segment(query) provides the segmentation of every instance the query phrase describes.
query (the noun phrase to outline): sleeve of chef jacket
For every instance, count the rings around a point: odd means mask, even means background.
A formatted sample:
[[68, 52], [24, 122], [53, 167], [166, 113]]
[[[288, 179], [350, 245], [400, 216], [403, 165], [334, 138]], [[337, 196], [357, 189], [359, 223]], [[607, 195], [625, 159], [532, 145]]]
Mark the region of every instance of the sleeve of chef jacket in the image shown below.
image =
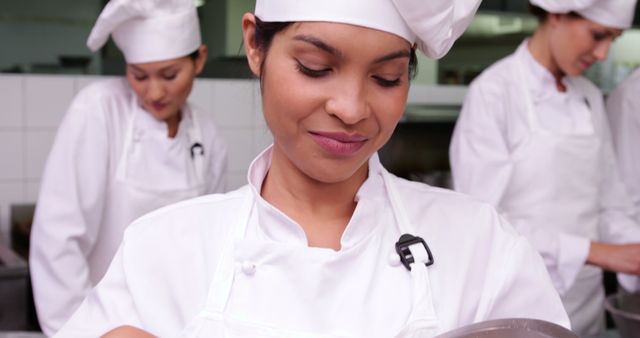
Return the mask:
[[512, 227], [501, 217], [496, 214], [492, 217], [497, 225], [506, 231], [495, 234], [503, 238], [494, 237], [494, 241], [491, 245], [490, 255], [487, 261], [491, 263], [484, 274], [484, 280], [479, 279], [476, 284], [486, 286], [483, 290], [482, 297], [474, 322], [495, 319], [523, 317], [543, 320], [552, 322], [570, 329], [570, 321], [558, 294], [554, 287], [542, 260], [526, 238], [515, 233]]
[[30, 269], [36, 306], [39, 320], [45, 334], [50, 335], [59, 329], [83, 300], [90, 287], [87, 257], [94, 245], [102, 216], [108, 169], [108, 150], [106, 124], [99, 106], [81, 92], [72, 104], [59, 128], [45, 167], [31, 235], [30, 254]]
[[201, 124], [203, 129], [201, 133], [207, 141], [205, 148], [205, 155], [208, 162], [206, 176], [206, 193], [209, 194], [226, 192], [227, 186], [228, 165], [227, 152], [227, 146], [225, 141], [208, 115], [200, 113], [201, 119], [206, 120]]
[[72, 316], [54, 337], [71, 338], [98, 337], [119, 326], [128, 325], [143, 328], [127, 285], [124, 269], [123, 246], [121, 246], [114, 257], [105, 276], [100, 282], [88, 295]]
[[[510, 151], [506, 138], [507, 114], [514, 114], [518, 112], [509, 112], [506, 106], [504, 88], [485, 79], [481, 79], [471, 85], [465, 99], [462, 110], [456, 124], [450, 147], [450, 159], [455, 190], [477, 197], [490, 203], [500, 210], [502, 199], [508, 186], [513, 168]], [[541, 254], [556, 289], [562, 294], [572, 285], [579, 271], [585, 263], [589, 248], [589, 243], [587, 239], [564, 233], [560, 236], [511, 221], [512, 225], [530, 241], [536, 250]], [[508, 219], [508, 214], [502, 214]]]
[[621, 177], [634, 204], [636, 209], [636, 217], [640, 222], [640, 157], [638, 154], [638, 148], [640, 145], [640, 99], [637, 94], [640, 89], [640, 71], [636, 71], [630, 78], [610, 93], [607, 99], [606, 106], [607, 116], [609, 120], [613, 142], [618, 161]]
[[[631, 243], [640, 243], [640, 224], [638, 224], [637, 211], [621, 179], [617, 160], [614, 154], [610, 130], [606, 118], [602, 117], [602, 123], [604, 126], [604, 150], [604, 163], [605, 167], [602, 185], [601, 202], [601, 220], [599, 228], [600, 240], [607, 243], [614, 243], [618, 244]], [[618, 274], [619, 283], [629, 291], [637, 291], [640, 287], [640, 279], [636, 276], [622, 274]]]

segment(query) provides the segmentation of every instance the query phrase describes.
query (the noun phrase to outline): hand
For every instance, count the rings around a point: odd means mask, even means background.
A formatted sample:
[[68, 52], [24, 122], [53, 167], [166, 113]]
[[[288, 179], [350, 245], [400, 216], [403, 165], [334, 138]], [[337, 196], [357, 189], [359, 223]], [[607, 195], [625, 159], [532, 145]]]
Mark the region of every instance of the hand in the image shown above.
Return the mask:
[[600, 267], [603, 269], [615, 272], [637, 275], [640, 275], [640, 243], [628, 244], [606, 244], [592, 241], [586, 263]]
[[156, 337], [143, 330], [130, 326], [121, 326], [114, 329], [105, 334], [100, 338], [154, 338]]

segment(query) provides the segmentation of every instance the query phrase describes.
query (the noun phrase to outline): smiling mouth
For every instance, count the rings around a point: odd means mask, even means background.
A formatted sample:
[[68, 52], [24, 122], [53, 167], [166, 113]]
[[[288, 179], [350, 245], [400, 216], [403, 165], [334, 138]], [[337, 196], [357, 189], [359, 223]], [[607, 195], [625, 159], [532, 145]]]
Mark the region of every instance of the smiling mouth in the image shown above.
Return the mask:
[[581, 62], [583, 67], [586, 69], [591, 67], [593, 63], [593, 62], [586, 61], [582, 60]]
[[339, 132], [310, 132], [311, 138], [327, 152], [333, 155], [346, 156], [354, 154], [360, 150], [368, 140], [368, 138], [364, 136], [356, 134], [350, 134]]
[[152, 102], [151, 107], [153, 107], [153, 109], [158, 110], [163, 110], [167, 105], [168, 104], [158, 103], [153, 103]]

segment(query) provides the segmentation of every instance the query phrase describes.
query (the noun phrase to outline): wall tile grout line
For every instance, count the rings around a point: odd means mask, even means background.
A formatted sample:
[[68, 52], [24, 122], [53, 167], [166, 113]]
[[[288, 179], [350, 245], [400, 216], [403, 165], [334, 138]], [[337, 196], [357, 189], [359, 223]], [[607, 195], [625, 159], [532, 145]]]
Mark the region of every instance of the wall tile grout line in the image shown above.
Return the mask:
[[27, 179], [26, 175], [27, 169], [27, 127], [26, 104], [27, 97], [26, 92], [26, 80], [23, 76], [20, 80], [21, 102], [21, 115], [22, 123], [21, 121], [22, 133], [22, 199], [25, 200], [27, 199]]

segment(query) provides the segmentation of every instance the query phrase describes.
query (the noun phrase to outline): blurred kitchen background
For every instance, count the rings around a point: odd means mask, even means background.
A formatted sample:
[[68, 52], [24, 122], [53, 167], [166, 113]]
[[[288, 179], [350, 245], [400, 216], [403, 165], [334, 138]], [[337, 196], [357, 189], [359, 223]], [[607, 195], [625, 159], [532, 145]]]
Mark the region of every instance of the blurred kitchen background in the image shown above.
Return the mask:
[[[85, 41], [95, 20], [107, 0], [0, 0], [0, 296], [0, 302], [28, 295], [29, 290], [25, 264], [30, 226], [43, 168], [58, 125], [74, 95], [87, 84], [107, 76], [118, 76], [124, 74], [124, 60], [113, 43], [94, 55], [86, 48]], [[468, 83], [487, 66], [515, 50], [518, 44], [535, 29], [537, 22], [527, 11], [527, 0], [484, 0], [479, 13], [468, 30], [444, 59], [435, 61], [420, 57], [419, 72], [412, 86], [406, 113], [391, 141], [381, 152], [381, 159], [391, 171], [401, 176], [449, 188], [451, 184], [447, 154], [450, 136]], [[229, 145], [230, 174], [229, 190], [245, 184], [245, 171], [253, 157], [271, 142], [271, 138], [261, 116], [259, 86], [249, 73], [242, 53], [240, 19], [242, 13], [253, 10], [254, 0], [208, 0], [199, 10], [204, 41], [209, 47], [210, 57], [204, 74], [197, 80], [190, 101], [212, 114]], [[595, 65], [587, 75], [606, 93], [640, 63], [640, 29], [631, 29], [616, 41], [606, 62]], [[2, 311], [8, 304], [0, 304], [0, 331], [9, 323], [16, 329], [34, 329], [34, 315], [31, 307], [19, 301], [8, 306], [17, 309], [13, 315]], [[13, 248], [12, 254], [2, 250], [3, 246]], [[637, 11], [634, 27], [640, 27]]]

